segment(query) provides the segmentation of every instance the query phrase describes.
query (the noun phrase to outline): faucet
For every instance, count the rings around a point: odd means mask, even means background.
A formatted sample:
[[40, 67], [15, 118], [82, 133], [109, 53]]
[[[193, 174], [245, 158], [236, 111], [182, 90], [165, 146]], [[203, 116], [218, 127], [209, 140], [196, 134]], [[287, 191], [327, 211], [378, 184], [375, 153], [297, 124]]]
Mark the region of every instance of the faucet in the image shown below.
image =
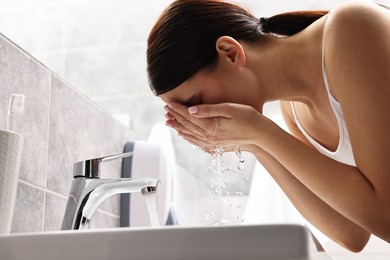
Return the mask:
[[108, 198], [116, 194], [140, 192], [143, 195], [156, 192], [159, 184], [161, 180], [154, 178], [144, 178], [134, 179], [130, 178], [108, 179], [100, 179], [100, 168], [101, 164], [111, 161], [125, 158], [133, 155], [133, 152], [126, 153], [91, 159], [74, 163], [74, 179], [72, 183], [64, 218], [62, 225], [62, 230], [68, 230], [73, 229], [77, 230], [88, 229], [91, 219], [99, 206]]

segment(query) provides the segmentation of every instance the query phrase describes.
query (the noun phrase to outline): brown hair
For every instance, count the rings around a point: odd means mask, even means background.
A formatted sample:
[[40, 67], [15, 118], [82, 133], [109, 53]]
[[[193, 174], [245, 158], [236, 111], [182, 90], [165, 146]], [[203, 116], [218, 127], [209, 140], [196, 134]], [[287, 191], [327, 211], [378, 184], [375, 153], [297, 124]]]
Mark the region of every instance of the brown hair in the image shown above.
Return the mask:
[[297, 12], [281, 14], [265, 19], [257, 18], [243, 8], [237, 5], [217, 0], [175, 0], [162, 14], [151, 31], [148, 39], [147, 58], [147, 69], [150, 87], [155, 94], [159, 95], [175, 88], [200, 70], [206, 68], [212, 69], [217, 59], [215, 44], [219, 37], [226, 35], [238, 40], [242, 40], [248, 43], [256, 44], [260, 43], [267, 38], [268, 33], [290, 36], [302, 30], [328, 12]]

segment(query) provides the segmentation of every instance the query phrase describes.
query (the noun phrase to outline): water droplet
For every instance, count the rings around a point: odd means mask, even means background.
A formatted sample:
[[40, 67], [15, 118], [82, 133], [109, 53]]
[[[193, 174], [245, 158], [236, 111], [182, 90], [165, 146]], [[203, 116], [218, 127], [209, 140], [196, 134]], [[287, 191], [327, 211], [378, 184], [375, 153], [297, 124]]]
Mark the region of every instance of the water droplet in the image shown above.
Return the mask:
[[238, 169], [239, 170], [243, 170], [246, 166], [245, 160], [239, 147], [240, 146], [234, 146], [232, 147], [235, 153], [239, 160]]
[[246, 165], [246, 162], [244, 160], [240, 160], [238, 165], [238, 169], [241, 170], [245, 169]]
[[243, 196], [243, 193], [241, 192], [236, 192], [236, 195], [241, 196]]

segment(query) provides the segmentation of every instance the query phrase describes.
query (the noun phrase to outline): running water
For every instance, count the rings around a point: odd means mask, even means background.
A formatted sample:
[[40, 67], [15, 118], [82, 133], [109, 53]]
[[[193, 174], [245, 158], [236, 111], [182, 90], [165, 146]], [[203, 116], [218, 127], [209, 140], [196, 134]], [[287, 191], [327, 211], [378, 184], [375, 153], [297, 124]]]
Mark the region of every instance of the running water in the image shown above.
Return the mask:
[[[212, 153], [211, 152], [212, 157], [210, 166], [206, 168], [204, 172], [213, 174], [210, 183], [210, 187], [213, 192], [209, 200], [218, 204], [213, 205], [214, 210], [210, 214], [206, 214], [205, 217], [206, 220], [214, 219], [216, 224], [224, 224], [228, 223], [226, 220], [222, 219], [222, 200], [224, 196], [228, 204], [225, 210], [228, 215], [232, 214], [234, 206], [235, 195], [236, 196], [243, 196], [243, 193], [237, 191], [234, 196], [231, 196], [228, 190], [228, 185], [225, 179], [225, 173], [229, 172], [233, 173], [237, 173], [242, 170], [246, 167], [246, 163], [241, 151], [238, 146], [232, 146], [231, 148], [235, 153], [239, 160], [237, 168], [232, 167], [226, 165], [223, 157], [224, 149], [218, 145]], [[242, 223], [243, 221], [240, 216], [236, 216], [236, 220], [241, 220]], [[236, 205], [236, 209], [241, 209], [241, 205]], [[244, 177], [246, 181], [249, 181], [248, 177]], [[233, 219], [232, 223], [236, 222]]]
[[159, 222], [157, 211], [156, 202], [156, 192], [150, 192], [152, 193], [147, 193], [143, 195], [145, 199], [147, 206], [148, 211], [150, 220], [150, 223], [152, 227], [156, 227], [160, 225]]

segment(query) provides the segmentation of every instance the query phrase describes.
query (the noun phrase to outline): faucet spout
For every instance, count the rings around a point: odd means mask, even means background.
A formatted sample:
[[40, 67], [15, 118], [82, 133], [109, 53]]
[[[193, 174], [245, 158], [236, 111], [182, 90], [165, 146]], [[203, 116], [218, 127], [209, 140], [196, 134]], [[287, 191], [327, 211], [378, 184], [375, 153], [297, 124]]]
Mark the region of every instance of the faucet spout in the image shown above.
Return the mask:
[[97, 209], [106, 199], [112, 196], [117, 194], [128, 193], [141, 192], [143, 196], [146, 189], [148, 193], [156, 191], [159, 184], [159, 180], [151, 178], [144, 178], [142, 179], [109, 179], [101, 180], [100, 184], [95, 185], [98, 187], [92, 189], [88, 194], [89, 198], [85, 205], [84, 205], [82, 214], [84, 218], [90, 220]]
[[143, 195], [156, 191], [161, 180], [154, 178], [146, 178], [134, 179], [130, 178], [110, 179], [99, 179], [99, 164], [110, 161], [127, 157], [132, 155], [132, 153], [126, 153], [128, 154], [123, 154], [99, 158], [79, 162], [74, 164], [74, 177], [62, 226], [62, 230], [77, 229], [88, 229], [90, 221], [99, 206], [108, 198], [116, 194], [140, 192]]
[[155, 193], [160, 182], [159, 179], [152, 178], [134, 179], [129, 178], [117, 179], [94, 179], [76, 178], [72, 185], [73, 194], [70, 194], [62, 228], [63, 230], [72, 229], [88, 229], [89, 223], [97, 209], [105, 200], [114, 195], [118, 194], [139, 192], [143, 194], [154, 192]]

